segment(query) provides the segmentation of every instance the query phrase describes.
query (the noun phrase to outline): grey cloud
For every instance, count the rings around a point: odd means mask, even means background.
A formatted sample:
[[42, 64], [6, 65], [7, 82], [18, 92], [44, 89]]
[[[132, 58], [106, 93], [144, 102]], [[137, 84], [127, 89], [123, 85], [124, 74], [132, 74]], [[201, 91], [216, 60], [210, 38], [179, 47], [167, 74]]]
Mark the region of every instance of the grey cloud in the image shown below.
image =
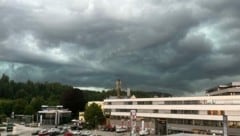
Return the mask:
[[[23, 2], [11, 1], [0, 3], [0, 59], [4, 65], [0, 65], [0, 73], [9, 73], [13, 79], [20, 80], [24, 80], [31, 79], [37, 81], [56, 81], [78, 86], [98, 86], [108, 88], [113, 88], [115, 79], [122, 78], [125, 87], [147, 90], [161, 90], [179, 95], [191, 93], [216, 84], [233, 80], [239, 80], [239, 59], [239, 19], [239, 2], [236, 0], [190, 1], [168, 1], [152, 0], [148, 1], [136, 0], [127, 0], [122, 2], [114, 1], [83, 1], [79, 3], [76, 1], [72, 2], [66, 1], [27, 1]], [[9, 66], [14, 65], [15, 69]], [[8, 70], [5, 69], [7, 64]]]
[[238, 0], [228, 0], [230, 1], [222, 0], [215, 0], [209, 1], [205, 0], [198, 3], [203, 6], [201, 7], [206, 8], [210, 10], [215, 13], [218, 13], [215, 15], [222, 15], [224, 17], [228, 17], [225, 15], [233, 15], [233, 16], [237, 15], [239, 18], [239, 12], [238, 14], [240, 3]]

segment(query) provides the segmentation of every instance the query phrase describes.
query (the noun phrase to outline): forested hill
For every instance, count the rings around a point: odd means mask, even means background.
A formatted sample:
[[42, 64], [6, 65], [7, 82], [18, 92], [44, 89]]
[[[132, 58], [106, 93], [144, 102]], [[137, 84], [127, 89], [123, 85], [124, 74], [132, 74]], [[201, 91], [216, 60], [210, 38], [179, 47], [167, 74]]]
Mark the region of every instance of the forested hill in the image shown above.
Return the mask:
[[[84, 111], [85, 105], [88, 101], [100, 101], [111, 96], [116, 96], [116, 92], [114, 90], [98, 92], [92, 91], [83, 90], [75, 89], [71, 86], [58, 83], [51, 83], [47, 82], [41, 83], [37, 82], [35, 83], [30, 80], [24, 83], [20, 82], [16, 82], [10, 79], [7, 75], [3, 74], [0, 79], [0, 116], [10, 116], [11, 112], [15, 112], [17, 114], [25, 114], [34, 115], [41, 107], [41, 105], [58, 105], [60, 104], [69, 109], [73, 112], [73, 116], [77, 116], [79, 111]], [[170, 94], [157, 92], [152, 92], [132, 91], [131, 93], [135, 95], [135, 96], [139, 98], [148, 97], [156, 97], [154, 96], [163, 97], [167, 97], [171, 96]], [[122, 91], [121, 94], [122, 96], [126, 96], [126, 92]]]
[[[84, 92], [83, 90], [83, 93], [86, 99], [89, 100], [95, 100], [102, 101], [104, 99], [108, 98], [112, 96], [116, 96], [116, 91], [114, 90], [103, 91], [101, 92], [89, 91], [85, 90]], [[170, 97], [173, 95], [166, 93], [165, 93], [154, 91], [147, 91], [135, 90], [131, 90], [131, 96], [133, 95], [137, 98], [144, 98], [161, 97]], [[127, 92], [125, 91], [123, 91], [120, 93], [122, 97], [127, 96]]]

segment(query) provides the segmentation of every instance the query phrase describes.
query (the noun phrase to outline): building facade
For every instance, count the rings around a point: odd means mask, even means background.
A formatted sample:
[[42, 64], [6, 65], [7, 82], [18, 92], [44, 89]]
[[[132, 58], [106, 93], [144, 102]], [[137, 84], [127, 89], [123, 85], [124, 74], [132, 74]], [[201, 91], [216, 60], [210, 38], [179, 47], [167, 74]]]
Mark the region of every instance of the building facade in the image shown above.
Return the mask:
[[[105, 99], [103, 108], [105, 113], [109, 117], [112, 124], [121, 125], [127, 125], [131, 124], [130, 115], [131, 110], [136, 110], [136, 128], [148, 128], [153, 134], [157, 134], [161, 135], [177, 133], [184, 132], [184, 133], [207, 134], [223, 134], [223, 116], [227, 116], [227, 131], [229, 136], [240, 136], [240, 95], [232, 95], [237, 93], [238, 87], [234, 86], [232, 90], [233, 92], [229, 91], [231, 87], [226, 88], [231, 95], [220, 95], [224, 90], [223, 88], [217, 96], [212, 96], [208, 94], [208, 96], [188, 97], [179, 97], [157, 98], [138, 98], [116, 99]], [[218, 89], [215, 91], [219, 91]], [[210, 92], [213, 93], [214, 91]]]
[[67, 110], [69, 109], [64, 109], [62, 105], [55, 106], [51, 106], [43, 105], [42, 106], [40, 111], [38, 111], [38, 117], [37, 117], [40, 124], [43, 125], [56, 125], [63, 124], [67, 123], [71, 121], [71, 111]]

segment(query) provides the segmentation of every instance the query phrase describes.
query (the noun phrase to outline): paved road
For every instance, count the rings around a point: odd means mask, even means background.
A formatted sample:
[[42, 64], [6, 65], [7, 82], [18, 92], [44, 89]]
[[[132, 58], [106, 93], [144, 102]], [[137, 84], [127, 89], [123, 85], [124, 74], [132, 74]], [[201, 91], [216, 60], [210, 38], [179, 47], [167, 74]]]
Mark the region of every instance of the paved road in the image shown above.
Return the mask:
[[41, 128], [36, 128], [26, 127], [22, 125], [15, 124], [15, 125], [12, 132], [8, 132], [4, 131], [6, 132], [1, 132], [1, 136], [15, 135], [24, 136], [31, 136], [32, 132], [36, 132], [35, 131], [40, 129]]
[[[22, 136], [32, 136], [32, 133], [38, 130], [43, 129], [41, 128], [36, 128], [26, 127], [23, 125], [15, 124], [13, 131], [14, 132], [1, 132], [1, 135], [0, 136], [15, 136], [13, 135]], [[105, 131], [95, 130], [91, 130], [92, 135], [95, 136], [130, 136], [130, 132], [121, 133], [111, 132]], [[60, 135], [58, 136], [62, 136], [64, 135]], [[50, 126], [49, 127], [50, 129]]]
[[128, 132], [120, 133], [112, 132], [102, 131], [96, 130], [98, 131], [92, 131], [93, 136], [94, 135], [96, 135], [99, 136], [97, 135], [104, 136], [130, 136], [130, 133]]
[[[32, 136], [32, 133], [38, 130], [43, 129], [41, 128], [36, 128], [26, 127], [23, 125], [15, 124], [15, 125], [12, 132], [5, 132], [7, 131], [1, 132], [1, 135], [0, 136], [15, 136], [13, 135], [22, 136]], [[128, 134], [126, 133], [121, 133], [119, 134], [114, 132], [98, 131], [93, 130], [91, 131], [93, 135], [109, 136], [124, 136]]]

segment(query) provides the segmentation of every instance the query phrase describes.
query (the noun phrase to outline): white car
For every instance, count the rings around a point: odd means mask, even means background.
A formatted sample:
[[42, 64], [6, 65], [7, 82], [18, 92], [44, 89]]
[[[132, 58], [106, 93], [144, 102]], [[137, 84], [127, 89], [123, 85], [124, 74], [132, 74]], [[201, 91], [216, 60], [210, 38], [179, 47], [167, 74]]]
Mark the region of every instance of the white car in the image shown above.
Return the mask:
[[140, 136], [144, 136], [149, 135], [149, 131], [147, 130], [140, 130], [139, 133]]
[[114, 130], [118, 133], [127, 132], [128, 128], [125, 126], [116, 126], [116, 130]]
[[87, 130], [83, 130], [82, 132], [81, 130], [81, 135], [84, 136], [90, 136], [91, 134], [91, 132]]
[[77, 130], [71, 130], [73, 131], [69, 131], [75, 136], [80, 136], [81, 134], [81, 132]]

